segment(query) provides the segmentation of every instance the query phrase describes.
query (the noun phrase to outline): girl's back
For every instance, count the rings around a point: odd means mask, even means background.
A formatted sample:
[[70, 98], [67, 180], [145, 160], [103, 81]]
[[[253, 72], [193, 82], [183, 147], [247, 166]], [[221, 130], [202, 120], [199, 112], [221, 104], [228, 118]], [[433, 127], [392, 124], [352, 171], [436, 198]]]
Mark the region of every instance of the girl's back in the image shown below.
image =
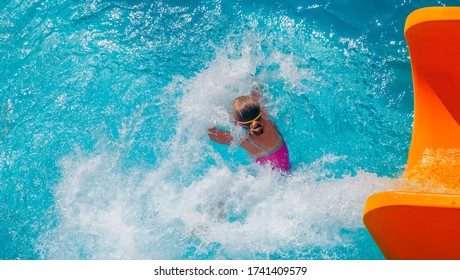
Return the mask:
[[264, 156], [267, 152], [272, 152], [279, 148], [283, 143], [283, 139], [279, 133], [275, 125], [268, 118], [264, 117], [261, 121], [264, 131], [261, 135], [257, 136], [252, 135], [248, 134], [247, 138], [242, 141], [240, 145], [250, 154], [255, 157], [259, 157]]

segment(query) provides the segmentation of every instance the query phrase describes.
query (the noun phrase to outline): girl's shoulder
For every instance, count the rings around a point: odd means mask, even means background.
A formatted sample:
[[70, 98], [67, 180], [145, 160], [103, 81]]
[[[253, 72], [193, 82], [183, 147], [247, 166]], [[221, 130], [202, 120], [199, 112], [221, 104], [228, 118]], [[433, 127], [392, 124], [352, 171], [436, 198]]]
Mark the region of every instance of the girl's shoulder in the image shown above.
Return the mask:
[[280, 134], [278, 127], [274, 121], [269, 117], [265, 117], [267, 118], [264, 118], [264, 122], [263, 123], [264, 127], [268, 128], [270, 130], [279, 134]]

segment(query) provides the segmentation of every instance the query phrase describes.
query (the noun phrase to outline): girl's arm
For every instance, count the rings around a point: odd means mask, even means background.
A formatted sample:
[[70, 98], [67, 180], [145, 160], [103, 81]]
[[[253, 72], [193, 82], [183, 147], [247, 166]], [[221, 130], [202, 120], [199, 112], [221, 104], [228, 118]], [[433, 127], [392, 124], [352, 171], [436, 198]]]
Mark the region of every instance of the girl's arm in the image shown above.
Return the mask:
[[260, 94], [260, 90], [257, 85], [256, 85], [252, 87], [251, 92], [251, 97], [259, 103], [262, 103], [262, 98]]
[[208, 131], [208, 135], [210, 139], [218, 143], [228, 145], [232, 144], [233, 138], [230, 133], [231, 132], [215, 129], [217, 128], [209, 128]]
[[266, 113], [264, 108], [263, 105], [263, 101], [262, 97], [260, 93], [261, 92], [258, 86], [259, 85], [255, 85], [251, 90], [251, 97], [259, 103], [262, 115], [262, 116], [267, 117], [268, 117], [267, 113]]

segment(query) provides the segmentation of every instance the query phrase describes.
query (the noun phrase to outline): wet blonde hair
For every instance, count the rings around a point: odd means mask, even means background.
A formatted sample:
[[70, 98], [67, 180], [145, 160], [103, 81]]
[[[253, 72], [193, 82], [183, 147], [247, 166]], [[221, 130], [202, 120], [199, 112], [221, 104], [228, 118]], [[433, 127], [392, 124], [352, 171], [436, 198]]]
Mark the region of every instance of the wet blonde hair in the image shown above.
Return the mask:
[[241, 96], [236, 98], [233, 104], [232, 110], [233, 116], [236, 122], [241, 126], [249, 131], [249, 133], [255, 136], [258, 136], [264, 133], [264, 127], [260, 121], [262, 117], [261, 114], [261, 110], [260, 106], [258, 102], [252, 98], [248, 96]]

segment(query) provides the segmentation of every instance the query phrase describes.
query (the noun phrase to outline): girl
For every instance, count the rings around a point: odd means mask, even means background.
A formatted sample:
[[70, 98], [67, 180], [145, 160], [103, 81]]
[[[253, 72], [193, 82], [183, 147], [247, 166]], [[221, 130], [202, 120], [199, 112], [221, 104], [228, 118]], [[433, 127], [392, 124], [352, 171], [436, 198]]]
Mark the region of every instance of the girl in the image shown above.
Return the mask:
[[[269, 163], [273, 169], [278, 169], [285, 172], [291, 169], [287, 146], [276, 125], [271, 120], [259, 103], [261, 98], [257, 91], [253, 90], [251, 96], [241, 96], [235, 99], [232, 110], [235, 123], [245, 129], [249, 134], [238, 144], [243, 148], [251, 155], [255, 157], [257, 163], [262, 164]], [[211, 127], [208, 131], [209, 138], [216, 142], [228, 145], [232, 143], [233, 139], [230, 132], [216, 129]]]

